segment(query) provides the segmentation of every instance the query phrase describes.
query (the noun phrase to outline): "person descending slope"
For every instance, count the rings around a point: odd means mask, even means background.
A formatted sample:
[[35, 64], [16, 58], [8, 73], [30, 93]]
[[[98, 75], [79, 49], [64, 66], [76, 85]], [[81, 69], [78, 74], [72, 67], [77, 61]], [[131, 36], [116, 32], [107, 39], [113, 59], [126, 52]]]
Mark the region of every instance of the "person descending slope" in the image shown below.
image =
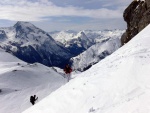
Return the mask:
[[71, 66], [70, 68], [69, 64], [67, 64], [64, 69], [64, 73], [65, 72], [68, 79], [67, 80], [69, 83], [71, 73], [72, 71]]
[[33, 106], [35, 103], [35, 102], [38, 98], [38, 96], [37, 98], [35, 94], [34, 96], [30, 96], [30, 101], [32, 104]]

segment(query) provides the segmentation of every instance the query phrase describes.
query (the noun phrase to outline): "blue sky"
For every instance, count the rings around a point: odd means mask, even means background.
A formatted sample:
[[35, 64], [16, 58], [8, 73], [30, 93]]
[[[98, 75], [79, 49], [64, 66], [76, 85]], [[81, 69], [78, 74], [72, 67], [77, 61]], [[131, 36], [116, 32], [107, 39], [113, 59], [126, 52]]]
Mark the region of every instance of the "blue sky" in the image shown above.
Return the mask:
[[0, 1], [0, 27], [5, 27], [12, 26], [18, 21], [27, 21], [32, 23], [42, 29], [49, 32], [49, 31], [58, 30], [82, 30], [89, 29], [93, 30], [112, 29], [126, 29], [126, 24], [123, 19], [122, 15], [124, 10], [132, 1], [133, 0], [80, 0], [4, 0]]

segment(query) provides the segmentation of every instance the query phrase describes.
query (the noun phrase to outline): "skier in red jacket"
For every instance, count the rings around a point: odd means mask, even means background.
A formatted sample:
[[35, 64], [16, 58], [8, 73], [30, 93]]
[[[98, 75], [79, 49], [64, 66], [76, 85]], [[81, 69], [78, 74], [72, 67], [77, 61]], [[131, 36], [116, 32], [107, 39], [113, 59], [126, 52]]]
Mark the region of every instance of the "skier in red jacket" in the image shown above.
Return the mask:
[[64, 69], [64, 71], [66, 74], [68, 78], [68, 82], [69, 82], [71, 73], [72, 71], [71, 66], [70, 68], [69, 64], [67, 64]]

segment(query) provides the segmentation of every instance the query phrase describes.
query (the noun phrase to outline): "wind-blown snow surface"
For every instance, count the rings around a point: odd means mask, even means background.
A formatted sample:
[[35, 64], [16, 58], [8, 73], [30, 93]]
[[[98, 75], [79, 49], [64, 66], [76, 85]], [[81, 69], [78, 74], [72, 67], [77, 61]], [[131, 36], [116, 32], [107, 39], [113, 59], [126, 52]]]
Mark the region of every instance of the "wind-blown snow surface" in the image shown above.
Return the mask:
[[114, 52], [116, 50], [119, 48], [120, 48], [121, 44], [120, 39], [118, 38], [107, 38], [104, 40], [103, 38], [103, 41], [92, 46], [85, 51], [79, 55], [75, 57], [71, 58], [70, 62], [74, 70], [76, 70], [83, 71], [87, 69], [98, 62]]
[[37, 63], [33, 64], [28, 64], [20, 60], [1, 49], [0, 50], [0, 89], [2, 90], [0, 93], [0, 113], [20, 113], [29, 107], [31, 107], [32, 106], [30, 102], [30, 96], [36, 94], [39, 98], [38, 102], [53, 91], [65, 84], [66, 80], [60, 75], [51, 69], [47, 67]]
[[39, 103], [25, 111], [22, 113], [150, 113], [150, 43], [149, 45], [150, 39], [150, 25], [149, 25], [128, 43], [114, 53], [95, 65], [93, 67], [79, 75], [76, 79], [72, 80], [67, 84], [51, 94], [46, 98]]

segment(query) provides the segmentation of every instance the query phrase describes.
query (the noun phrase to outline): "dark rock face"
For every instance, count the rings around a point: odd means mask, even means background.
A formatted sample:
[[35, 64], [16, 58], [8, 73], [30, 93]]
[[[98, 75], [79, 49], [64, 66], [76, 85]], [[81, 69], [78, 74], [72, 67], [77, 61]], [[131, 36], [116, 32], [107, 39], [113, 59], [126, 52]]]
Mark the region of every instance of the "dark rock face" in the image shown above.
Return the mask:
[[8, 39], [7, 38], [7, 37], [4, 30], [0, 30], [0, 40]]
[[143, 29], [150, 23], [150, 0], [140, 1], [142, 0], [134, 0], [125, 10], [123, 15], [124, 19], [127, 23], [127, 27], [126, 31], [122, 36], [121, 41], [122, 45], [123, 45], [129, 41]]

